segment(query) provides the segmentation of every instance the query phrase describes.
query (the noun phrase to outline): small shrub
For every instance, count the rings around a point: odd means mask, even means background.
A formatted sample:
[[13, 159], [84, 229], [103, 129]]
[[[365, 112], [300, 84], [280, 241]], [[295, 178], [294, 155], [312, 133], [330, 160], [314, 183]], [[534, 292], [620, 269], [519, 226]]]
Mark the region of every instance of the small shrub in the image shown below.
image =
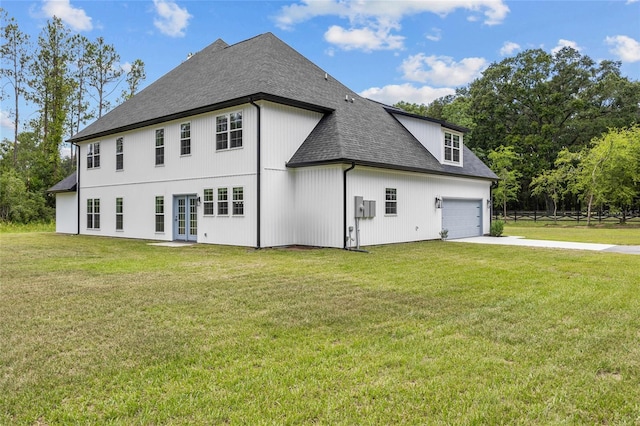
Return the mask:
[[442, 229], [439, 234], [442, 240], [446, 240], [448, 237], [448, 229]]
[[500, 220], [494, 220], [496, 221], [492, 221], [490, 228], [490, 235], [495, 237], [499, 237], [502, 236], [504, 229], [504, 221]]

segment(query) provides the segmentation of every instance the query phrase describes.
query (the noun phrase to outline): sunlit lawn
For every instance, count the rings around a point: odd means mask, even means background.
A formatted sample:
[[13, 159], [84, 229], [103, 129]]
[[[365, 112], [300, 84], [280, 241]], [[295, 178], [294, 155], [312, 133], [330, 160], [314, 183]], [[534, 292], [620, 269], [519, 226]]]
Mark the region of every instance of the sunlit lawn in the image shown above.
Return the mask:
[[504, 235], [513, 236], [522, 236], [531, 239], [537, 239], [582, 242], [623, 245], [640, 245], [640, 223], [635, 222], [624, 225], [619, 225], [610, 223], [604, 224], [596, 224], [589, 226], [585, 224], [578, 225], [574, 222], [561, 222], [555, 223], [551, 221], [538, 222], [526, 221], [520, 221], [516, 222], [510, 221], [506, 223], [504, 230]]
[[148, 246], [144, 241], [35, 233], [0, 234], [0, 424], [471, 424], [640, 424], [640, 255], [428, 242], [371, 247], [369, 254], [330, 250], [262, 250], [204, 245], [176, 248]]

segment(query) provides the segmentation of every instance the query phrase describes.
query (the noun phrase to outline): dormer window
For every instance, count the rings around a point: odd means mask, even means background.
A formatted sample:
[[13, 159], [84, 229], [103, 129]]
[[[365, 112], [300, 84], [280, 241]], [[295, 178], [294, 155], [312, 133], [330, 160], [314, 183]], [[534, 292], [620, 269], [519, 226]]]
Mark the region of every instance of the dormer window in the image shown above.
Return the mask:
[[444, 162], [455, 165], [462, 165], [462, 137], [458, 134], [453, 133], [446, 131], [444, 133]]

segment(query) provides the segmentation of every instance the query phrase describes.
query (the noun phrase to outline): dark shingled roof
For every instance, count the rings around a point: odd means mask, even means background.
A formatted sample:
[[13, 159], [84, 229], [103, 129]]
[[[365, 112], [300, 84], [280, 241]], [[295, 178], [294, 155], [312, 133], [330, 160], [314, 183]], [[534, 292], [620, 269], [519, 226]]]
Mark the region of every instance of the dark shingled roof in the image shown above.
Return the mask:
[[73, 172], [72, 174], [67, 177], [50, 188], [46, 191], [52, 193], [71, 192], [76, 192], [77, 188], [77, 172]]
[[[262, 99], [322, 112], [324, 116], [288, 163], [288, 168], [321, 164], [346, 163], [413, 171], [470, 176], [491, 179], [498, 179], [472, 152], [464, 148], [464, 167], [443, 166], [395, 119], [392, 113], [408, 113], [361, 97], [343, 85], [271, 33], [267, 33], [233, 45], [218, 40], [193, 56], [130, 99], [72, 137], [70, 141], [75, 143], [120, 132]], [[437, 120], [427, 119], [456, 130], [462, 129]]]

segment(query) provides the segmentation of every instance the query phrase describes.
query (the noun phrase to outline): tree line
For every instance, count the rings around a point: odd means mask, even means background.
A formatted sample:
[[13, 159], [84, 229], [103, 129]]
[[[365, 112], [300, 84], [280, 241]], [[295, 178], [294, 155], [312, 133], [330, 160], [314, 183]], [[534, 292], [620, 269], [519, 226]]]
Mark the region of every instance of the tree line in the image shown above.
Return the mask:
[[[2, 44], [0, 50], [2, 61], [2, 90], [0, 94], [5, 110], [5, 98], [13, 101], [8, 110], [13, 127], [12, 138], [3, 136], [0, 146], [0, 220], [25, 223], [36, 220], [48, 221], [54, 217], [54, 198], [47, 195], [46, 190], [71, 173], [75, 167], [74, 151], [63, 158], [61, 148], [66, 138], [76, 133], [89, 121], [99, 118], [114, 106], [133, 96], [146, 78], [143, 61], [137, 58], [125, 71], [120, 62], [121, 58], [114, 46], [107, 43], [101, 36], [92, 41], [80, 34], [74, 34], [57, 16], [49, 20], [35, 41], [22, 31], [14, 18], [0, 7]], [[21, 106], [26, 104], [33, 106], [36, 111], [25, 119], [21, 116]]]
[[538, 49], [527, 50], [489, 66], [482, 76], [452, 95], [440, 98], [426, 105], [400, 102], [395, 105], [413, 113], [440, 119], [466, 127], [465, 144], [497, 173], [501, 180], [493, 190], [494, 206], [506, 213], [507, 207], [522, 210], [591, 210], [595, 208], [640, 209], [640, 82], [630, 80], [620, 74], [621, 63], [607, 60], [598, 63], [574, 49], [566, 47], [554, 54]]

